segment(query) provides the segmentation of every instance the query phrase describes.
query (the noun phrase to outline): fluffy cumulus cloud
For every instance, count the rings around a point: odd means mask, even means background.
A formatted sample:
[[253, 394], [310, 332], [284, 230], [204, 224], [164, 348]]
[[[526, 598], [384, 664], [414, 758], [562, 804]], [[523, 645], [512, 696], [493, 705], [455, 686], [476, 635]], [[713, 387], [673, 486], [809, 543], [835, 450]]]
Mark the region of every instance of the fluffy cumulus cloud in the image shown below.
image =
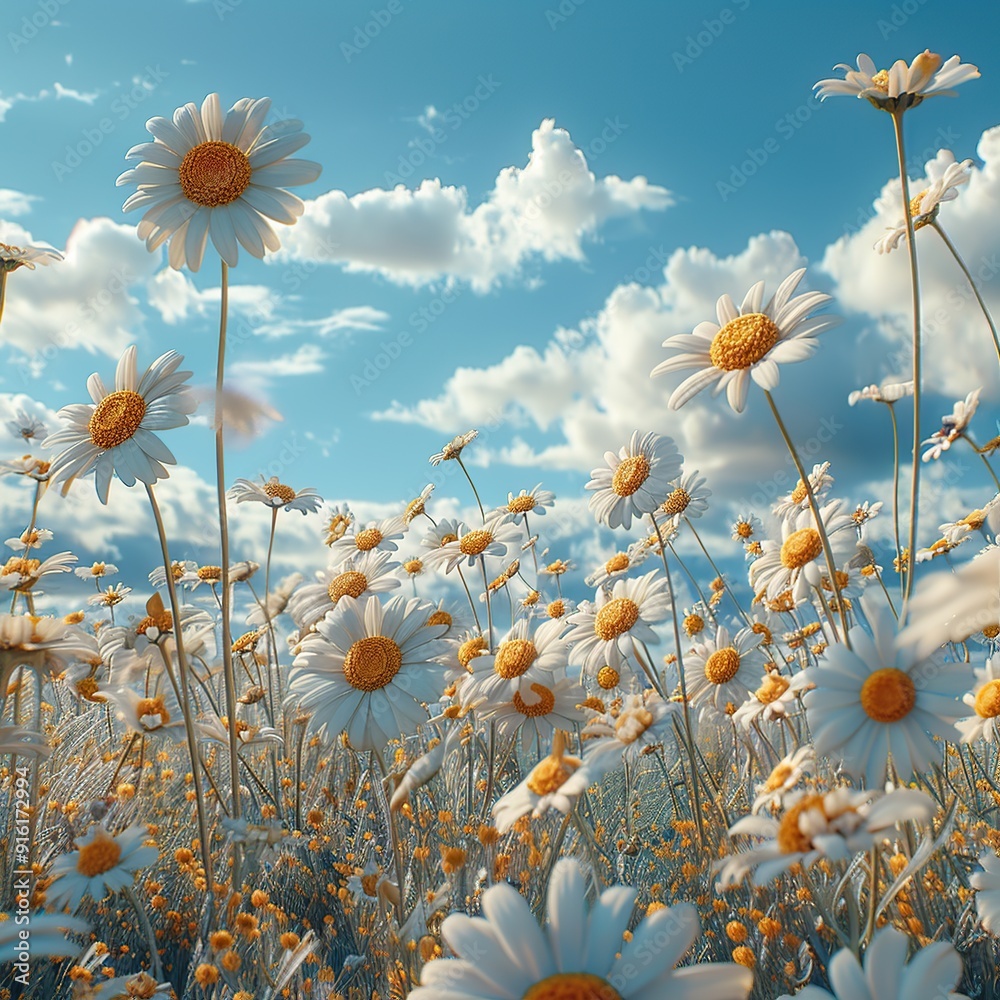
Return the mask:
[[307, 203], [305, 215], [286, 237], [284, 254], [299, 259], [343, 264], [350, 270], [374, 271], [402, 284], [419, 285], [438, 280], [463, 280], [483, 292], [502, 279], [518, 274], [532, 258], [581, 260], [584, 244], [609, 219], [648, 210], [663, 210], [672, 203], [671, 193], [639, 176], [626, 180], [613, 175], [597, 178], [567, 132], [548, 118], [532, 133], [532, 149], [526, 166], [503, 168], [483, 203], [471, 207], [466, 189], [443, 185], [439, 180], [424, 180], [414, 191], [399, 185], [393, 190], [374, 189], [349, 197], [342, 191], [333, 190]]
[[[874, 201], [870, 219], [857, 231], [844, 236], [829, 247], [821, 265], [836, 281], [835, 293], [842, 308], [866, 315], [880, 336], [877, 352], [873, 352], [871, 381], [910, 371], [909, 348], [912, 325], [909, 263], [905, 240], [889, 255], [880, 255], [871, 248], [887, 229], [902, 220], [899, 178], [888, 181]], [[985, 398], [1000, 399], [1000, 377], [988, 328], [969, 284], [937, 233], [926, 227], [916, 234], [919, 261], [925, 352], [925, 384], [929, 389], [958, 398], [982, 384]], [[962, 255], [994, 317], [1000, 312], [1000, 256], [994, 227], [983, 224], [1000, 211], [1000, 126], [984, 132], [975, 153], [981, 163], [973, 167], [968, 185], [960, 188], [957, 200], [941, 205], [939, 222]], [[914, 196], [928, 185], [923, 175], [910, 178], [910, 192]], [[954, 149], [955, 157], [960, 160], [972, 153], [967, 149]]]
[[0, 218], [13, 218], [22, 216], [30, 213], [33, 203], [41, 200], [38, 196], [26, 194], [16, 190], [0, 188]]

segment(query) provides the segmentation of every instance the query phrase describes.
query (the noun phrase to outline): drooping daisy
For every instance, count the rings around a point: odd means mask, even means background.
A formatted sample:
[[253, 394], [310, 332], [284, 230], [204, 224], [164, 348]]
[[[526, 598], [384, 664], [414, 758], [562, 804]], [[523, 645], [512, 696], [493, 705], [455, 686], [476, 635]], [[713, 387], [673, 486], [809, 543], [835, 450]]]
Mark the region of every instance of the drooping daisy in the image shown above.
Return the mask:
[[478, 430], [473, 429], [455, 437], [438, 452], [428, 458], [431, 464], [437, 466], [443, 461], [459, 459], [464, 448], [478, 437]]
[[26, 531], [19, 536], [6, 539], [4, 544], [13, 550], [19, 552], [24, 552], [34, 548], [39, 548], [54, 537], [53, 533], [50, 529], [34, 528], [30, 532]]
[[149, 834], [145, 825], [134, 826], [114, 835], [99, 824], [95, 824], [86, 835], [74, 841], [77, 850], [58, 857], [52, 864], [48, 874], [54, 880], [47, 892], [47, 903], [58, 909], [76, 910], [84, 896], [88, 895], [98, 904], [106, 896], [132, 884], [136, 872], [155, 863], [159, 854], [157, 847], [143, 845]]
[[656, 366], [651, 373], [652, 377], [692, 368], [699, 369], [674, 389], [668, 405], [677, 410], [702, 390], [715, 383], [714, 396], [724, 390], [734, 411], [743, 412], [751, 377], [763, 389], [770, 391], [779, 384], [779, 365], [808, 359], [818, 345], [817, 335], [833, 327], [840, 319], [833, 316], [810, 317], [814, 311], [832, 300], [830, 296], [817, 291], [791, 297], [805, 273], [805, 268], [792, 272], [781, 284], [770, 301], [763, 307], [764, 281], [758, 282], [748, 291], [739, 309], [727, 293], [717, 301], [717, 324], [709, 321], [701, 322], [692, 333], [669, 337], [662, 346], [681, 352]]
[[706, 487], [707, 479], [699, 474], [698, 469], [686, 473], [670, 484], [671, 489], [658, 511], [672, 519], [676, 525], [683, 518], [700, 518], [708, 508], [708, 499], [713, 492]]
[[859, 390], [852, 391], [848, 397], [849, 406], [854, 406], [859, 400], [868, 400], [890, 404], [895, 402], [902, 398], [913, 395], [915, 383], [911, 380], [903, 383], [884, 383], [881, 387], [874, 384], [869, 385]]
[[790, 677], [773, 670], [766, 673], [761, 680], [760, 684], [737, 709], [732, 717], [734, 724], [748, 731], [762, 721], [769, 722], [784, 719], [794, 711], [797, 706], [799, 694], [810, 688], [810, 682], [801, 672]]
[[408, 502], [402, 516], [405, 524], [409, 525], [416, 517], [426, 513], [426, 503], [434, 491], [435, 487], [434, 484], [427, 484], [418, 496]]
[[984, 928], [993, 935], [1000, 933], [1000, 858], [992, 851], [988, 851], [979, 857], [979, 862], [984, 871], [971, 873], [969, 880], [971, 887], [977, 891], [976, 899], [977, 913]]
[[153, 432], [185, 425], [196, 404], [186, 391], [185, 383], [192, 373], [178, 370], [184, 358], [174, 350], [160, 356], [140, 377], [136, 366], [136, 347], [126, 349], [117, 366], [114, 391], [109, 392], [96, 372], [88, 380], [88, 389], [95, 404], [76, 404], [60, 409], [60, 415], [70, 426], [50, 436], [44, 443], [45, 447], [67, 446], [52, 462], [50, 470], [51, 481], [70, 480], [95, 469], [95, 482], [98, 496], [106, 505], [112, 476], [115, 471], [126, 486], [134, 486], [137, 480], [149, 485], [169, 476], [162, 463], [177, 464], [173, 454]]
[[0, 614], [0, 701], [7, 690], [11, 675], [18, 667], [25, 666], [41, 674], [59, 675], [77, 661], [88, 662], [100, 659], [98, 644], [93, 636], [57, 618], [26, 615]]
[[[967, 159], [958, 164], [950, 150], [941, 150], [935, 159], [927, 163], [927, 184], [910, 200], [909, 211], [914, 232], [930, 224], [937, 218], [940, 204], [958, 197], [958, 187], [968, 183], [973, 160]], [[873, 245], [880, 254], [888, 253], [897, 248], [906, 235], [907, 229], [905, 221], [888, 228], [885, 234]]]
[[332, 560], [344, 560], [357, 554], [374, 550], [396, 552], [398, 547], [396, 542], [404, 536], [408, 528], [401, 516], [394, 516], [389, 518], [367, 522], [363, 526], [355, 525], [353, 531], [349, 530], [338, 539], [329, 544]]
[[673, 439], [650, 432], [644, 434], [634, 431], [628, 444], [623, 446], [617, 455], [609, 451], [604, 455], [608, 467], [593, 470], [585, 489], [596, 491], [590, 499], [589, 506], [598, 521], [612, 528], [630, 528], [633, 516], [641, 517], [656, 510], [670, 490], [669, 484], [681, 471], [682, 458]]
[[69, 572], [78, 558], [71, 552], [62, 552], [42, 560], [21, 556], [13, 556], [0, 567], [0, 589], [22, 592], [29, 592], [46, 575]]
[[36, 246], [20, 247], [0, 242], [0, 272], [7, 273], [24, 266], [33, 271], [36, 265], [46, 266], [55, 261], [61, 261], [65, 258], [61, 253], [50, 247], [44, 246]]
[[662, 745], [669, 761], [676, 759], [674, 729], [681, 710], [677, 703], [665, 701], [650, 687], [639, 693], [634, 692], [625, 695], [620, 707], [595, 716], [587, 724], [584, 730], [585, 748], [583, 762], [597, 778], [621, 766], [624, 762], [635, 763], [639, 756], [653, 746]]
[[47, 482], [50, 477], [50, 462], [28, 455], [6, 461], [0, 462], [0, 476], [9, 475], [21, 475], [33, 479], [38, 482]]
[[555, 730], [570, 730], [587, 720], [588, 714], [578, 706], [586, 697], [586, 693], [575, 678], [563, 677], [546, 683], [532, 682], [528, 687], [529, 693], [523, 696], [516, 690], [511, 701], [481, 707], [478, 712], [480, 718], [493, 721], [504, 741], [521, 733], [522, 749], [526, 751], [539, 740], [546, 744]]
[[961, 437], [977, 411], [981, 387], [968, 393], [966, 398], [955, 403], [951, 414], [947, 414], [942, 417], [942, 427], [921, 444], [932, 446], [921, 456], [924, 462], [940, 458], [944, 451], [949, 450], [952, 443]]
[[15, 414], [15, 419], [6, 422], [6, 427], [14, 437], [19, 438], [27, 442], [34, 440], [40, 441], [46, 437], [48, 433], [45, 423], [28, 414], [25, 410], [18, 408]]
[[546, 514], [546, 509], [552, 507], [555, 501], [555, 494], [550, 491], [541, 489], [541, 482], [529, 491], [523, 489], [516, 495], [509, 492], [507, 503], [496, 508], [493, 513], [499, 515], [507, 515], [516, 523], [520, 524], [527, 513], [536, 514], [540, 516]]
[[519, 552], [523, 533], [519, 526], [499, 517], [491, 517], [480, 528], [468, 529], [461, 526], [457, 537], [429, 551], [423, 561], [429, 566], [441, 569], [448, 573], [464, 563], [468, 567], [475, 566], [480, 558], [502, 558], [510, 552]]
[[970, 677], [961, 664], [947, 664], [919, 656], [914, 648], [898, 639], [895, 620], [886, 602], [866, 598], [862, 604], [872, 631], [870, 635], [860, 624], [849, 631], [853, 651], [842, 644], [829, 645], [819, 663], [804, 673], [816, 687], [802, 697], [817, 754], [843, 758], [845, 770], [856, 776], [863, 776], [870, 789], [884, 787], [890, 756], [900, 781], [908, 782], [914, 773], [926, 770], [939, 753], [931, 736], [954, 741], [958, 735], [953, 723], [963, 715], [961, 697], [968, 689]]
[[650, 556], [651, 549], [641, 542], [631, 543], [626, 552], [617, 552], [613, 555], [600, 567], [584, 579], [586, 584], [590, 588], [600, 588], [642, 564]]
[[345, 731], [352, 746], [357, 750], [383, 749], [388, 740], [415, 733], [417, 726], [428, 718], [425, 704], [437, 701], [445, 668], [432, 661], [447, 651], [441, 639], [446, 627], [426, 625], [431, 606], [419, 599], [392, 598], [383, 606], [376, 595], [358, 600], [345, 594], [334, 610], [316, 625], [316, 632], [304, 638], [290, 674], [288, 700], [312, 715], [312, 725], [334, 737]]
[[750, 695], [750, 685], [758, 681], [763, 664], [763, 657], [755, 652], [764, 637], [748, 628], [742, 628], [732, 639], [727, 628], [720, 625], [716, 630], [715, 636], [695, 645], [684, 659], [686, 687], [691, 706], [700, 708], [702, 719], [723, 723], [727, 716], [732, 716]]
[[553, 868], [548, 895], [548, 931], [538, 927], [527, 901], [511, 886], [503, 882], [488, 889], [482, 897], [482, 917], [471, 918], [458, 912], [449, 916], [442, 926], [443, 938], [458, 958], [428, 962], [421, 972], [421, 985], [410, 994], [411, 1000], [492, 1000], [517, 997], [533, 1000], [584, 998], [599, 1000], [644, 1000], [651, 997], [689, 998], [710, 996], [714, 1000], [746, 1000], [752, 986], [752, 972], [736, 964], [701, 964], [674, 969], [700, 932], [697, 911], [688, 903], [660, 909], [634, 927], [627, 943], [622, 938], [630, 923], [636, 889], [618, 885], [605, 890], [593, 907], [588, 906], [586, 881], [576, 860], [562, 859]]
[[888, 839], [898, 823], [905, 821], [929, 823], [937, 810], [933, 800], [924, 793], [902, 787], [886, 794], [873, 790], [862, 791], [841, 787], [824, 794], [801, 792], [785, 795], [783, 813], [777, 818], [756, 814], [746, 816], [731, 827], [729, 834], [763, 838], [763, 842], [747, 851], [739, 852], [715, 864], [719, 875], [718, 890], [739, 884], [750, 870], [756, 868], [753, 884], [762, 887], [796, 863], [807, 868], [824, 857], [834, 861], [844, 861]]
[[[800, 478], [793, 490], [789, 493], [779, 498], [772, 507], [773, 514], [779, 518], [785, 518], [792, 514], [809, 508], [808, 492], [804, 483]], [[831, 462], [816, 463], [809, 475], [809, 484], [818, 505], [822, 505], [835, 480], [829, 472]]]
[[781, 804], [786, 793], [794, 789], [804, 775], [811, 772], [815, 766], [815, 751], [811, 745], [805, 744], [778, 762], [765, 780], [756, 787], [756, 795], [752, 807], [752, 813], [756, 814], [763, 809]]
[[952, 87], [980, 76], [978, 68], [969, 64], [962, 64], [959, 56], [953, 56], [943, 63], [940, 56], [925, 49], [909, 66], [904, 59], [897, 60], [889, 70], [878, 70], [869, 55], [858, 54], [856, 70], [845, 64], [839, 64], [833, 68], [846, 72], [843, 79], [832, 78], [819, 81], [814, 87], [820, 100], [837, 95], [853, 96], [866, 99], [876, 108], [889, 112], [904, 111], [921, 103], [925, 97], [936, 95], [953, 96]]
[[906, 935], [892, 927], [884, 927], [875, 934], [865, 953], [863, 965], [849, 948], [840, 949], [828, 962], [827, 972], [833, 992], [809, 984], [792, 997], [786, 994], [777, 1000], [970, 1000], [966, 995], [952, 992], [961, 980], [963, 967], [962, 958], [951, 943], [943, 941], [932, 942], [917, 951], [910, 962], [906, 963], [910, 940]]
[[315, 489], [309, 488], [297, 491], [279, 481], [277, 476], [273, 476], [260, 484], [244, 479], [238, 479], [228, 492], [229, 497], [239, 503], [251, 501], [260, 502], [273, 509], [284, 507], [285, 511], [297, 510], [305, 514], [317, 511], [324, 501]]
[[974, 710], [974, 715], [956, 721], [955, 726], [962, 735], [961, 742], [972, 743], [981, 739], [989, 743], [997, 742], [1000, 737], [1000, 657], [994, 657], [987, 660], [983, 669], [974, 668], [975, 685], [971, 693], [966, 693], [963, 697], [963, 702]]
[[318, 163], [289, 157], [309, 142], [310, 136], [301, 131], [302, 123], [291, 119], [264, 126], [271, 100], [242, 98], [223, 116], [218, 94], [209, 94], [199, 110], [192, 102], [174, 111], [173, 122], [156, 116], [145, 124], [155, 140], [132, 147], [125, 158], [139, 163], [119, 176], [116, 185], [136, 185], [138, 190], [125, 201], [122, 211], [145, 210], [137, 231], [151, 252], [169, 240], [169, 264], [177, 270], [186, 264], [194, 272], [200, 268], [209, 235], [222, 260], [231, 267], [238, 263], [238, 244], [254, 257], [263, 258], [265, 250], [275, 252], [281, 245], [268, 220], [293, 225], [304, 210], [304, 202], [283, 189], [315, 181], [322, 169]]
[[567, 621], [573, 628], [564, 636], [573, 646], [572, 657], [589, 672], [594, 672], [607, 663], [617, 668], [623, 658], [632, 654], [634, 642], [658, 644], [659, 638], [653, 630], [652, 625], [665, 619], [671, 611], [671, 603], [665, 580], [655, 570], [638, 578], [617, 580], [610, 593], [603, 589], [597, 591], [595, 604], [583, 604]]

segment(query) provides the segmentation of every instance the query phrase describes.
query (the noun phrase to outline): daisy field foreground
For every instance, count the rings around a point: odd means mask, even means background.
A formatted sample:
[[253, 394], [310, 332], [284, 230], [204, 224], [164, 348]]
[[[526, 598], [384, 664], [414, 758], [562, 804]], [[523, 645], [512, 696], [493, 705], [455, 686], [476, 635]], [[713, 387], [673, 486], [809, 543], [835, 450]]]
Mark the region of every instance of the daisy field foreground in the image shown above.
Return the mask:
[[[263, 409], [225, 386], [229, 270], [281, 248], [277, 226], [295, 225], [305, 206], [289, 189], [317, 179], [321, 165], [297, 156], [310, 140], [296, 119], [267, 124], [270, 100], [243, 98], [226, 111], [216, 93], [146, 123], [152, 139], [130, 148], [119, 182], [146, 246], [177, 270], [221, 267], [220, 334], [212, 416], [217, 463], [218, 564], [175, 561], [158, 497], [199, 403], [182, 356], [170, 349], [153, 359], [128, 346], [114, 371], [89, 376], [89, 402], [67, 402], [55, 428], [15, 411], [7, 423], [27, 454], [1, 456], [0, 469], [32, 498], [30, 523], [10, 525], [0, 587], [11, 601], [0, 617], [0, 750], [3, 756], [0, 952], [3, 996], [152, 997], [468, 1000], [923, 999], [1000, 996], [996, 935], [1000, 933], [1000, 486], [992, 460], [1000, 444], [975, 425], [979, 385], [933, 428], [922, 426], [923, 357], [918, 256], [924, 239], [942, 239], [962, 280], [973, 280], [943, 225], [973, 166], [942, 150], [918, 190], [901, 174], [900, 220], [871, 251], [909, 257], [914, 307], [909, 377], [844, 391], [844, 403], [877, 409], [895, 444], [887, 496], [843, 497], [829, 461], [804, 464], [794, 438], [810, 417], [783, 406], [782, 368], [821, 358], [838, 318], [832, 297], [812, 289], [806, 268], [720, 296], [714, 315], [667, 339], [651, 373], [674, 412], [710, 390], [720, 407], [769, 413], [775, 453], [786, 448], [799, 478], [771, 507], [745, 510], [726, 527], [730, 546], [711, 551], [712, 489], [683, 440], [641, 425], [579, 485], [595, 523], [615, 533], [620, 548], [601, 565], [581, 567], [548, 554], [546, 531], [560, 507], [543, 483], [498, 497], [482, 496], [473, 476], [477, 430], [458, 435], [428, 460], [463, 484], [464, 519], [429, 486], [390, 516], [363, 521], [346, 504], [273, 478], [226, 479], [226, 429], [258, 422]], [[898, 161], [905, 164], [906, 112], [927, 115], [979, 69], [929, 52], [880, 70], [865, 54], [816, 86], [819, 97], [853, 96], [856, 115], [884, 111]], [[43, 528], [49, 510], [92, 488], [111, 516], [125, 489], [141, 492], [155, 541], [149, 566], [82, 565]], [[954, 450], [976, 460], [982, 502], [937, 526], [918, 519], [923, 473]], [[297, 514], [316, 527], [312, 576], [272, 577], [272, 557]], [[23, 268], [60, 267], [58, 250], [0, 244], [0, 316]], [[264, 516], [271, 530], [257, 561], [231, 559], [231, 519]], [[970, 377], [1000, 362], [996, 325], [972, 284], [983, 319], [979, 353], [963, 360]], [[119, 607], [148, 573], [146, 614], [128, 620]], [[889, 559], [881, 566], [870, 522], [891, 520]], [[693, 539], [699, 560], [678, 556], [677, 541]], [[44, 596], [54, 574], [77, 583]]]

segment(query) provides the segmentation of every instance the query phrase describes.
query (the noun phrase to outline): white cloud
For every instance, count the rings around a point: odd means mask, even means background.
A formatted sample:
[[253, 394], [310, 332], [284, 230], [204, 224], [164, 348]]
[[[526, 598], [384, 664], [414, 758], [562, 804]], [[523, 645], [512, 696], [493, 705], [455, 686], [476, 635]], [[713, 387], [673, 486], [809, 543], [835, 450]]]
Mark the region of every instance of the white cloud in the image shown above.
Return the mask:
[[11, 189], [0, 189], [0, 218], [16, 218], [30, 213], [32, 203], [43, 200], [38, 196], [31, 195]]
[[90, 105], [94, 103], [100, 92], [85, 92], [65, 87], [56, 81], [52, 90], [44, 88], [36, 94], [28, 94], [21, 92], [7, 95], [0, 93], [0, 123], [4, 122], [7, 113], [17, 104], [27, 102], [35, 102], [50, 99], [69, 99]]
[[283, 254], [295, 258], [345, 264], [348, 270], [377, 272], [398, 283], [420, 285], [438, 280], [468, 281], [478, 291], [488, 290], [502, 279], [518, 275], [530, 260], [584, 259], [583, 244], [610, 218], [669, 207], [673, 201], [671, 193], [639, 176], [627, 180], [611, 175], [598, 179], [589, 169], [584, 155], [567, 132], [546, 119], [532, 134], [532, 149], [526, 167], [504, 167], [484, 202], [470, 209], [468, 191], [428, 179], [414, 191], [399, 185], [393, 190], [372, 189], [351, 197], [335, 189], [308, 203], [304, 216], [285, 238]]
[[[89, 92], [85, 92], [70, 88], [65, 87], [57, 81], [54, 84], [55, 97], [58, 99], [70, 99], [78, 101], [85, 104], [92, 105], [100, 94], [100, 91]], [[43, 90], [42, 94], [46, 94]]]
[[291, 377], [320, 373], [325, 370], [324, 361], [328, 355], [315, 343], [304, 343], [293, 352], [270, 358], [240, 361], [230, 365], [229, 373], [235, 381], [258, 391], [272, 382], [274, 378]]

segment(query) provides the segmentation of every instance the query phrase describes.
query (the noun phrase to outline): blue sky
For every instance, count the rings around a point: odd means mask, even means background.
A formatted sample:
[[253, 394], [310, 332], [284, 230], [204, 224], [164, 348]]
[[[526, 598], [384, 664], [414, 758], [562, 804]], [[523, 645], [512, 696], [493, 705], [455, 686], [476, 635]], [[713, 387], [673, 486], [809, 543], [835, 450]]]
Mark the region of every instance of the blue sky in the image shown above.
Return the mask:
[[[209, 253], [200, 274], [174, 275], [134, 237], [115, 182], [128, 147], [147, 140], [144, 121], [218, 90], [226, 108], [242, 96], [271, 96], [274, 117], [300, 117], [313, 140], [302, 154], [324, 164], [322, 177], [296, 193], [311, 203], [300, 225], [281, 233], [285, 251], [265, 264], [244, 256], [233, 274], [233, 382], [263, 396], [286, 418], [251, 444], [229, 450], [228, 479], [276, 470], [285, 481], [377, 514], [406, 499], [432, 474], [425, 460], [456, 432], [482, 427], [475, 476], [492, 504], [539, 481], [571, 501], [552, 548], [585, 562], [613, 545], [578, 514], [588, 472], [635, 427], [669, 433], [718, 493], [714, 535], [724, 540], [730, 515], [787, 467], [759, 395], [740, 419], [709, 398], [671, 414], [664, 404], [669, 387], [647, 379], [663, 338], [712, 316], [714, 299], [809, 264], [808, 284], [834, 293], [844, 321], [811, 362], [784, 370], [777, 396], [805, 442], [833, 427], [816, 459], [829, 458], [850, 502], [876, 498], [887, 477], [885, 427], [868, 412], [847, 410], [847, 392], [901, 371], [898, 348], [908, 300], [904, 254], [877, 259], [870, 245], [899, 212], [882, 190], [896, 170], [889, 117], [858, 101], [812, 99], [811, 84], [864, 50], [881, 65], [929, 49], [979, 65], [983, 77], [906, 115], [910, 177], [943, 146], [975, 161], [976, 177], [942, 221], [985, 278], [987, 300], [1000, 305], [994, 285], [1000, 137], [980, 147], [982, 134], [998, 124], [1000, 77], [990, 62], [1000, 9], [977, 4], [963, 17], [937, 0], [829, 5], [755, 1], [609, 4], [576, 0], [512, 3], [405, 0], [327, 3], [206, 0], [152, 4], [45, 0], [4, 4], [0, 99], [5, 169], [0, 182], [0, 230], [69, 250], [68, 266], [12, 276], [1, 338], [0, 416], [19, 403], [42, 413], [85, 398], [85, 377], [94, 369], [110, 375], [121, 348], [134, 341], [145, 364], [170, 347], [185, 353], [201, 385], [213, 379], [219, 269]], [[984, 405], [973, 427], [981, 440], [993, 436], [1000, 388], [985, 329], [968, 300], [949, 298], [959, 278], [925, 232], [929, 311], [944, 309], [930, 336], [926, 430], [966, 392], [982, 384]], [[108, 512], [81, 498], [76, 517], [52, 510], [85, 558], [101, 556], [101, 546], [131, 552], [147, 530], [139, 504], [116, 485]], [[206, 516], [213, 472], [210, 434], [197, 427], [169, 435], [183, 468], [174, 479], [176, 508]], [[949, 520], [988, 498], [977, 464], [967, 460], [933, 473], [927, 521]], [[574, 146], [583, 152], [594, 181], [563, 190], [557, 169]], [[426, 229], [406, 221], [417, 196], [378, 194], [396, 183], [425, 192]], [[0, 480], [10, 531], [16, 534], [26, 492]], [[468, 236], [461, 247], [428, 249], [439, 222]], [[459, 482], [446, 477], [437, 493], [460, 497], [448, 512], [469, 504]], [[324, 205], [346, 226], [330, 235], [317, 220]], [[177, 544], [196, 556], [198, 528]]]

